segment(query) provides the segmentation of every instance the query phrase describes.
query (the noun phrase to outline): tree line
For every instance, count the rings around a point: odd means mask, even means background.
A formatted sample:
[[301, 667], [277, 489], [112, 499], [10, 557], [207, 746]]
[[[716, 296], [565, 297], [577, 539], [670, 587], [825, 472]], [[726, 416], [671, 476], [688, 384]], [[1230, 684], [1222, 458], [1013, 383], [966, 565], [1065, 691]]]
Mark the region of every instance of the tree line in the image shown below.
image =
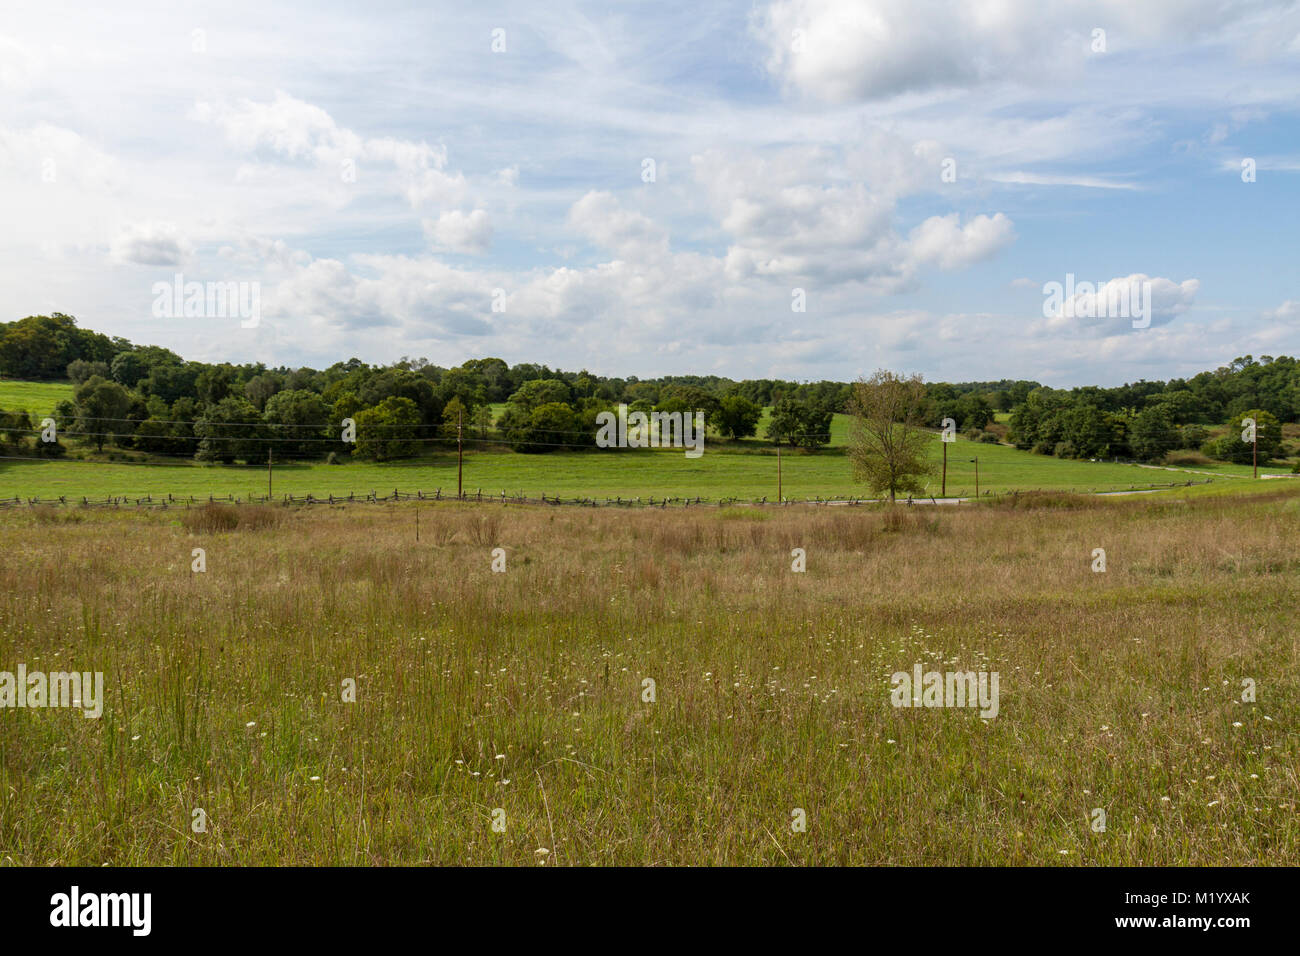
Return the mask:
[[[387, 366], [373, 366], [354, 358], [320, 369], [187, 361], [167, 348], [140, 345], [80, 328], [73, 317], [58, 313], [0, 324], [0, 377], [37, 381], [71, 381], [74, 395], [54, 408], [58, 441], [42, 442], [27, 411], [0, 411], [0, 446], [51, 456], [66, 455], [69, 441], [102, 452], [107, 448], [225, 463], [308, 458], [389, 460], [417, 455], [424, 448], [458, 438], [504, 443], [517, 451], [539, 453], [558, 449], [595, 447], [596, 415], [625, 403], [631, 412], [702, 412], [712, 440], [755, 437], [766, 405], [773, 406], [764, 438], [796, 447], [816, 448], [829, 442], [832, 415], [842, 409], [848, 387], [833, 382], [801, 383], [773, 380], [734, 381], [714, 376], [670, 376], [649, 380], [570, 372], [532, 363], [510, 365], [500, 358], [473, 359], [451, 369], [409, 357]], [[343, 421], [355, 422], [355, 442], [344, 441]], [[505, 405], [495, 422], [492, 405]]]
[[1255, 450], [1240, 438], [1246, 418], [1255, 422], [1260, 462], [1282, 454], [1282, 423], [1300, 420], [1300, 365], [1294, 357], [1246, 356], [1234, 359], [1229, 365], [1185, 379], [1128, 384], [1115, 388], [1086, 387], [1064, 390], [1041, 387], [1031, 390], [1010, 415], [1010, 437], [1019, 448], [1064, 458], [1125, 458], [1157, 462], [1175, 451], [1197, 452], [1212, 459], [1249, 463]]
[[[734, 380], [716, 376], [610, 377], [488, 357], [445, 368], [418, 357], [376, 367], [354, 358], [321, 369], [188, 361], [170, 350], [80, 328], [73, 317], [56, 313], [0, 324], [0, 377], [37, 381], [72, 381], [74, 395], [54, 409], [61, 441], [39, 442], [27, 411], [0, 410], [0, 446], [48, 455], [66, 454], [64, 438], [102, 452], [108, 447], [219, 462], [322, 457], [385, 460], [411, 456], [461, 435], [471, 441], [498, 442], [531, 454], [595, 446], [596, 416], [625, 403], [631, 412], [703, 412], [710, 440], [757, 437], [765, 406], [772, 408], [761, 437], [794, 448], [814, 450], [829, 443], [833, 415], [851, 411], [855, 384], [827, 381], [804, 383], [771, 379]], [[1187, 379], [1056, 390], [1029, 380], [915, 383], [915, 414], [922, 427], [940, 428], [948, 419], [971, 440], [1010, 441], [1022, 449], [1068, 458], [1129, 458], [1157, 461], [1180, 448], [1224, 460], [1249, 461], [1251, 446], [1238, 440], [1242, 417], [1256, 419], [1261, 461], [1282, 452], [1282, 423], [1300, 420], [1300, 367], [1294, 358], [1246, 357]], [[356, 422], [356, 444], [342, 441], [344, 418]], [[1006, 427], [995, 424], [998, 413], [1010, 413]]]

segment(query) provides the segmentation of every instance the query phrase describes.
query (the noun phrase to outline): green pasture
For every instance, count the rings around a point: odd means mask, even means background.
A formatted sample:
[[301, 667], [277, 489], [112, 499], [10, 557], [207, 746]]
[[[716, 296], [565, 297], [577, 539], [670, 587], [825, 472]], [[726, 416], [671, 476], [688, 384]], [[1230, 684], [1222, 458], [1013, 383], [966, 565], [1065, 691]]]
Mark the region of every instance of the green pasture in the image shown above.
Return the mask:
[[[752, 498], [777, 497], [777, 457], [770, 445], [725, 445], [707, 446], [701, 458], [687, 459], [682, 450], [637, 449], [529, 454], [498, 450], [465, 452], [464, 487], [470, 493], [547, 496]], [[132, 463], [67, 460], [43, 461], [0, 459], [0, 497], [44, 498], [164, 495], [189, 496], [267, 494], [267, 467], [206, 465], [187, 461]], [[1208, 475], [1106, 462], [1072, 461], [1037, 455], [1007, 446], [958, 440], [949, 445], [947, 494], [966, 497], [975, 493], [975, 456], [979, 459], [980, 492], [1042, 490], [1084, 492], [1118, 490], [1205, 479]], [[455, 493], [458, 463], [454, 451], [442, 451], [417, 460], [383, 463], [299, 463], [274, 466], [272, 494], [317, 495], [436, 491]], [[782, 491], [787, 498], [865, 496], [865, 489], [853, 481], [849, 460], [839, 448], [812, 453], [783, 451], [781, 455]], [[1251, 470], [1242, 466], [1218, 465], [1200, 470], [1246, 485]], [[928, 488], [937, 497], [942, 489], [938, 473]], [[933, 448], [937, 464], [942, 447], [936, 433]]]
[[53, 412], [55, 405], [62, 400], [72, 400], [74, 387], [71, 383], [47, 382], [31, 382], [0, 379], [0, 410], [9, 411], [28, 411], [34, 423]]

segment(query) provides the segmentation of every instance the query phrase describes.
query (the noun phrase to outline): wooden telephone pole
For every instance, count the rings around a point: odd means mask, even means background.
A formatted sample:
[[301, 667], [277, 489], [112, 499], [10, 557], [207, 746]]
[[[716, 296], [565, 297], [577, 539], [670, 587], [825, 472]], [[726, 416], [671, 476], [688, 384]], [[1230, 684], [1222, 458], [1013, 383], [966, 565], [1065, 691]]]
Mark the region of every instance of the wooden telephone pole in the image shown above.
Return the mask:
[[946, 498], [946, 481], [947, 459], [947, 441], [943, 441], [943, 461], [941, 497]]
[[461, 410], [458, 410], [457, 429], [458, 451], [458, 499], [463, 497], [462, 485], [463, 469], [462, 420], [463, 414]]
[[268, 443], [268, 502], [269, 504], [272, 494], [272, 448]]
[[778, 481], [778, 499], [777, 503], [780, 504], [782, 500], [782, 479], [781, 464], [780, 445], [778, 442], [777, 447], [777, 459]]

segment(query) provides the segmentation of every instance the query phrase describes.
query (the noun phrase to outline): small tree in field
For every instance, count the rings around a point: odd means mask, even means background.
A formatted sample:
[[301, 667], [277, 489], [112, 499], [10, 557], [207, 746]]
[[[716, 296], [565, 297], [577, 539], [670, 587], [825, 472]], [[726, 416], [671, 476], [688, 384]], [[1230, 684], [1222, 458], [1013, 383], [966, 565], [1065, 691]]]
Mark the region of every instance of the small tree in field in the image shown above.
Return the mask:
[[891, 502], [895, 501], [898, 493], [921, 494], [925, 489], [924, 479], [933, 473], [935, 467], [927, 452], [932, 436], [921, 427], [924, 420], [926, 397], [925, 387], [920, 376], [903, 377], [881, 369], [869, 379], [859, 379], [854, 385], [849, 410], [853, 417], [849, 445], [849, 455], [853, 463], [855, 479], [866, 483], [874, 494], [888, 491]]

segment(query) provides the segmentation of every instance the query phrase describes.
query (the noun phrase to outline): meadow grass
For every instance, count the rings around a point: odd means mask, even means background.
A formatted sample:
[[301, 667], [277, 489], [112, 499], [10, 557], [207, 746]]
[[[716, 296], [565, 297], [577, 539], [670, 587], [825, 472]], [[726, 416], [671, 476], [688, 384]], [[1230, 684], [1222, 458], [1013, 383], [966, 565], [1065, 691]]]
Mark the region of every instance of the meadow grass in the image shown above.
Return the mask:
[[60, 401], [73, 399], [74, 388], [72, 384], [64, 382], [34, 382], [0, 379], [0, 410], [9, 411], [27, 411], [31, 416], [34, 424], [44, 417], [53, 413], [54, 408]]
[[[103, 671], [107, 701], [100, 720], [65, 710], [0, 710], [0, 862], [31, 865], [282, 864], [1300, 864], [1297, 597], [1300, 494], [1278, 481], [1247, 496], [1092, 498], [1034, 494], [995, 506], [633, 510], [446, 504], [108, 511], [34, 507], [0, 512], [0, 669]], [[969, 710], [891, 707], [890, 673], [925, 668], [1000, 672], [1000, 714], [988, 721]], [[807, 572], [791, 571], [791, 549], [806, 550]], [[1107, 572], [1090, 571], [1094, 548], [1107, 551]], [[206, 573], [191, 571], [193, 548], [206, 550]], [[1242, 702], [1242, 679], [1254, 680], [1258, 703]], [[1107, 811], [1105, 833], [1089, 828], [1094, 808]], [[791, 832], [794, 809], [806, 811], [807, 832]], [[191, 831], [194, 809], [206, 811], [207, 832]], [[506, 572], [492, 572], [493, 548], [504, 549]], [[344, 680], [356, 680], [356, 703], [342, 701]]]
[[[680, 449], [640, 449], [524, 454], [502, 450], [466, 451], [463, 483], [468, 493], [579, 497], [679, 497], [777, 499], [777, 462], [774, 448], [760, 443], [719, 443], [706, 446], [703, 456], [688, 460]], [[196, 497], [266, 495], [267, 477], [265, 465], [232, 466], [206, 465], [188, 461], [125, 463], [74, 460], [40, 461], [0, 459], [0, 497], [32, 498], [183, 495]], [[1002, 493], [1014, 490], [1087, 491], [1123, 490], [1218, 476], [1235, 482], [1250, 475], [1250, 466], [1219, 465], [1185, 470], [1059, 459], [1001, 445], [958, 440], [949, 446], [947, 493], [951, 496], [967, 496], [975, 493], [975, 456], [979, 458], [980, 492]], [[317, 496], [421, 491], [455, 493], [457, 464], [454, 448], [416, 459], [385, 463], [349, 462], [337, 465], [308, 462], [275, 465], [272, 486], [274, 495]], [[810, 453], [786, 451], [781, 454], [782, 492], [786, 498], [869, 497], [867, 490], [853, 480], [850, 461], [839, 448]], [[928, 480], [928, 493], [938, 496], [942, 490], [938, 473]], [[936, 432], [931, 447], [936, 464], [943, 452]]]

